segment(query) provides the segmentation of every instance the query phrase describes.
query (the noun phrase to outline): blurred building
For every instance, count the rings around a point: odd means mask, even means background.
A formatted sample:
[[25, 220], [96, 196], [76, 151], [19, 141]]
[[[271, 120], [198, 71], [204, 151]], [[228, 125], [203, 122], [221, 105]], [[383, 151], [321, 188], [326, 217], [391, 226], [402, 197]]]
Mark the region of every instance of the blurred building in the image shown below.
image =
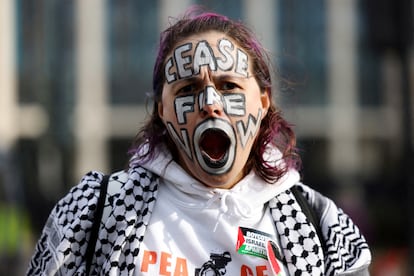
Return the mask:
[[151, 91], [152, 70], [160, 30], [191, 4], [200, 4], [231, 17], [248, 23], [271, 53], [279, 75], [276, 99], [287, 117], [295, 126], [303, 159], [303, 177], [305, 182], [335, 199], [358, 223], [370, 242], [380, 253], [390, 247], [406, 250], [413, 246], [413, 219], [409, 212], [413, 207], [413, 159], [414, 55], [411, 35], [413, 30], [411, 1], [363, 0], [336, 1], [232, 0], [129, 1], [125, 0], [49, 1], [1, 0], [0, 5], [0, 256], [20, 255], [22, 250], [17, 239], [15, 243], [16, 250], [4, 252], [1, 242], [12, 232], [4, 221], [18, 210], [19, 223], [29, 229], [35, 239], [54, 203], [89, 170], [109, 172], [122, 169], [128, 160], [127, 149], [151, 105], [146, 104], [146, 94]]

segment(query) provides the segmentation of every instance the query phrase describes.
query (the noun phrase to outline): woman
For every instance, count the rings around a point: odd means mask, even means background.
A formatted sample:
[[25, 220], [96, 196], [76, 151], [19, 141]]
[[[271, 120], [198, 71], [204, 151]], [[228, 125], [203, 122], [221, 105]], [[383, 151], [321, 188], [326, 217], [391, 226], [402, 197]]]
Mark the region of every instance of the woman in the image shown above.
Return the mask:
[[298, 168], [300, 160], [295, 150], [295, 136], [288, 123], [283, 119], [272, 98], [272, 83], [267, 54], [255, 37], [244, 25], [217, 14], [191, 10], [162, 33], [153, 75], [154, 108], [151, 118], [139, 132], [131, 149], [132, 156], [128, 169], [111, 175], [99, 230], [91, 265], [87, 267], [85, 259], [88, 244], [94, 244], [90, 233], [96, 212], [103, 174], [92, 171], [58, 203], [52, 212], [39, 241], [27, 275], [64, 275], [83, 274], [90, 269], [92, 274], [127, 275], [272, 275], [332, 275], [336, 274], [357, 275], [367, 274], [371, 256], [365, 240], [355, 225], [334, 203], [300, 182]]

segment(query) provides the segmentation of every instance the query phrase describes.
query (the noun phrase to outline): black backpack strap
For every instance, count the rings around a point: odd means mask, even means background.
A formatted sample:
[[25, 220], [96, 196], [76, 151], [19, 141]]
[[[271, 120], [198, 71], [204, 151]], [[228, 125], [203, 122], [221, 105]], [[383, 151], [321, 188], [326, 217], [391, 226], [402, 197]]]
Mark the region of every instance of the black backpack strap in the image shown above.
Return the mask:
[[86, 275], [89, 275], [92, 263], [92, 261], [95, 251], [96, 244], [98, 237], [99, 233], [100, 225], [102, 218], [106, 197], [108, 184], [110, 175], [104, 175], [101, 183], [100, 192], [95, 212], [95, 215], [88, 244], [85, 255], [86, 263]]
[[325, 255], [326, 249], [325, 240], [323, 237], [322, 230], [320, 224], [320, 218], [300, 190], [298, 185], [295, 185], [291, 187], [291, 191], [294, 195], [298, 203], [302, 209], [302, 210], [311, 223], [314, 227], [315, 229], [322, 246], [322, 249]]

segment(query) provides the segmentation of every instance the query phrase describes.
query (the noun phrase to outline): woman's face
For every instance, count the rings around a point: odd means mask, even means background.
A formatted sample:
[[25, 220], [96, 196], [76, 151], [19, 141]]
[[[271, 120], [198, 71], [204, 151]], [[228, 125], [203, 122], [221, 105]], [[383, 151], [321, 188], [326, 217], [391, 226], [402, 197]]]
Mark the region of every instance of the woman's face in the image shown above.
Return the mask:
[[209, 187], [230, 188], [236, 184], [244, 175], [244, 169], [254, 142], [259, 132], [261, 122], [266, 114], [270, 103], [268, 93], [261, 92], [258, 84], [252, 72], [252, 62], [245, 50], [238, 45], [229, 37], [219, 32], [212, 31], [193, 35], [177, 43], [165, 62], [165, 82], [163, 87], [162, 98], [159, 104], [159, 114], [178, 149], [179, 160], [176, 160], [187, 172]]

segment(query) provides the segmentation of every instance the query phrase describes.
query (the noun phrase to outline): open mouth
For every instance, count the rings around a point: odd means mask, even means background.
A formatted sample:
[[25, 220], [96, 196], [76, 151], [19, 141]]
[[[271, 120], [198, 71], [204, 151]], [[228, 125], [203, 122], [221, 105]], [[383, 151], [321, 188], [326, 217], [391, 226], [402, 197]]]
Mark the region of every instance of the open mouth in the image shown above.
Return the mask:
[[224, 174], [230, 170], [235, 160], [236, 148], [236, 138], [235, 131], [229, 123], [223, 120], [217, 119], [208, 119], [197, 126], [194, 132], [194, 146], [195, 156], [202, 169], [208, 173], [216, 175]]
[[228, 136], [223, 130], [215, 128], [211, 128], [204, 131], [201, 136], [199, 141], [199, 145], [204, 162], [211, 168], [218, 168], [223, 166], [227, 161], [229, 153], [229, 150], [231, 142]]

